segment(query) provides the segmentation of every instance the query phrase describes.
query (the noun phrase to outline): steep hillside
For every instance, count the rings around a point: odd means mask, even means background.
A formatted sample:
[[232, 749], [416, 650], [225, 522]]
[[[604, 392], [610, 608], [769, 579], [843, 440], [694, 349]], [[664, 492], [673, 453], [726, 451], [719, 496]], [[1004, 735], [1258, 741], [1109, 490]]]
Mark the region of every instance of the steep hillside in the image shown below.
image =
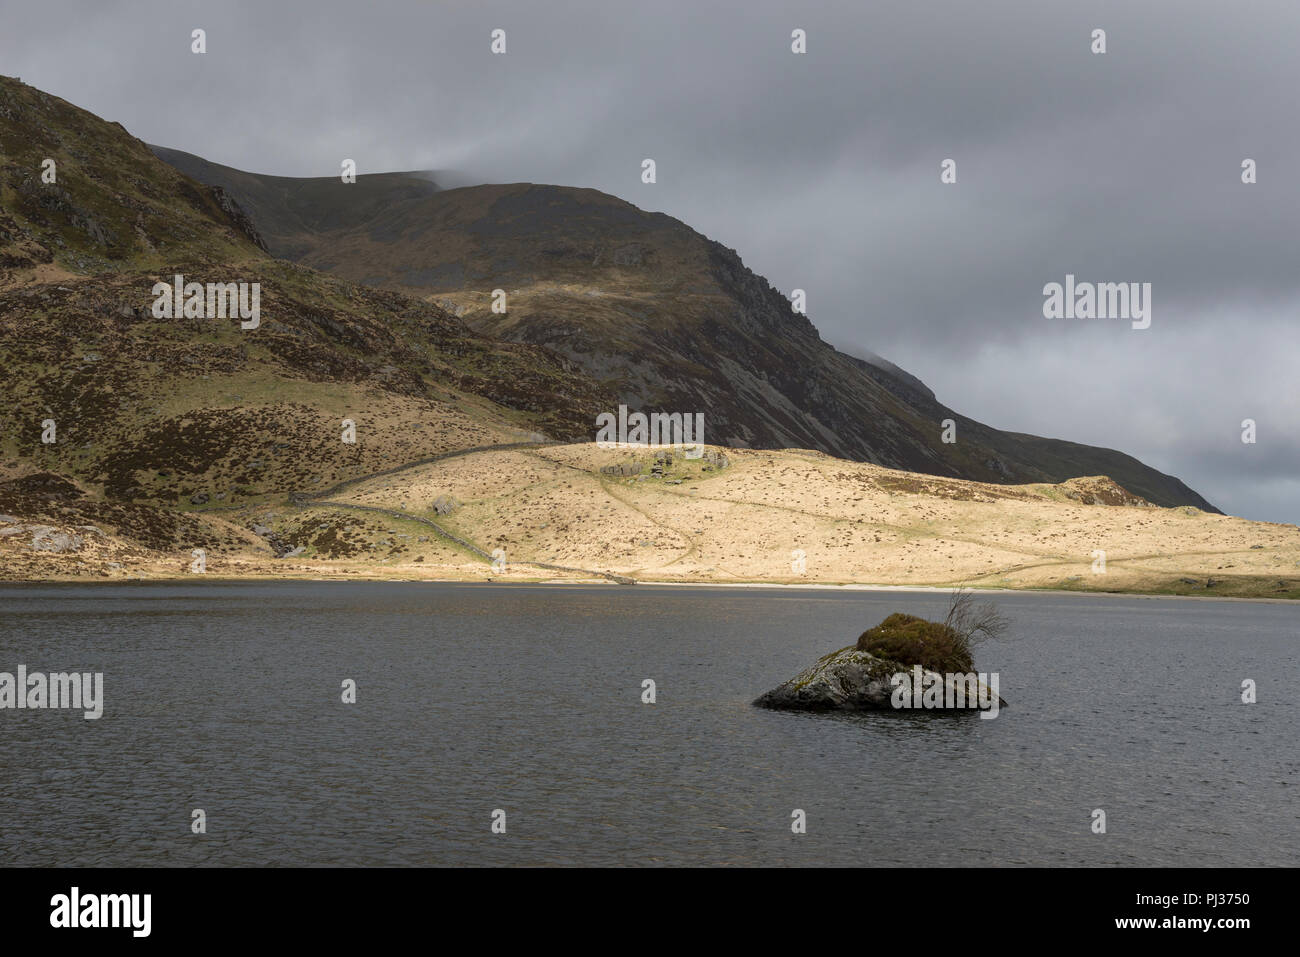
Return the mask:
[[[534, 431], [561, 438], [581, 436], [606, 397], [557, 357], [530, 347], [488, 340], [434, 307], [394, 293], [364, 288], [290, 264], [267, 260], [233, 267], [178, 264], [156, 273], [129, 272], [0, 291], [0, 358], [7, 370], [5, 407], [0, 408], [0, 447], [7, 458], [100, 483], [110, 497], [180, 503], [205, 494], [219, 500], [306, 488], [452, 449], [516, 440]], [[150, 312], [152, 283], [176, 270], [192, 281], [259, 281], [263, 319], [259, 329], [244, 331], [237, 320], [155, 319]], [[357, 442], [343, 443], [341, 422], [347, 417], [357, 424]], [[42, 442], [45, 421], [55, 422], [55, 443]]]
[[[0, 474], [11, 479], [44, 472], [77, 482], [85, 497], [163, 507], [221, 507], [369, 473], [446, 451], [543, 435], [552, 438], [585, 438], [595, 415], [613, 399], [563, 357], [535, 346], [490, 339], [434, 305], [271, 258], [239, 206], [223, 190], [198, 184], [163, 162], [124, 129], [11, 79], [0, 78], [0, 345], [5, 401], [0, 406]], [[186, 282], [258, 285], [261, 324], [243, 329], [238, 318], [156, 317], [154, 286], [181, 274]], [[55, 182], [41, 179], [44, 157], [55, 158]], [[345, 418], [355, 424], [355, 441], [345, 441]]]
[[58, 98], [7, 77], [0, 77], [0, 284], [36, 277], [41, 267], [53, 267], [55, 276], [63, 271], [84, 274], [154, 266], [177, 259], [212, 263], [266, 257], [255, 230], [223, 190], [200, 184], [156, 160], [146, 145], [129, 135], [119, 124], [109, 123]]
[[[310, 179], [303, 187], [287, 188], [282, 179], [232, 171], [186, 156], [182, 167], [205, 182], [220, 183], [247, 202], [273, 250], [360, 283], [397, 290], [438, 303], [489, 335], [546, 346], [574, 360], [634, 409], [705, 412], [708, 440], [735, 447], [817, 449], [836, 456], [938, 475], [1004, 483], [1057, 482], [1084, 475], [1106, 474], [1140, 496], [1163, 505], [1190, 504], [1213, 512], [1214, 507], [1181, 482], [1117, 451], [997, 430], [950, 410], [913, 377], [894, 367], [848, 357], [823, 341], [808, 318], [794, 313], [786, 297], [744, 266], [737, 254], [673, 219], [592, 190], [527, 184], [494, 185], [418, 192], [410, 173], [359, 179], [355, 186]], [[291, 208], [298, 188], [311, 191], [317, 226], [306, 228]], [[506, 313], [491, 311], [493, 289], [507, 292]], [[957, 423], [955, 443], [941, 442], [943, 419]]]
[[257, 175], [212, 163], [182, 151], [153, 146], [152, 152], [185, 175], [239, 197], [239, 204], [263, 229], [269, 251], [277, 257], [298, 260], [315, 250], [321, 240], [321, 234], [365, 222], [398, 204], [426, 197], [440, 190], [430, 174], [417, 171], [362, 175], [344, 191], [339, 177], [297, 178]]

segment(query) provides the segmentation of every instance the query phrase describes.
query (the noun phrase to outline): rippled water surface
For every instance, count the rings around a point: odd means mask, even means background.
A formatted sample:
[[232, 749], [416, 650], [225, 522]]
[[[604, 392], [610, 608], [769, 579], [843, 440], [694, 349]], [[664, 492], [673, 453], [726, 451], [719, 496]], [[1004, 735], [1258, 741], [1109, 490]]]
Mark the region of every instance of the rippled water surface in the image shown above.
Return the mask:
[[[997, 596], [1015, 635], [979, 650], [977, 668], [997, 672], [1008, 707], [997, 717], [872, 714], [832, 717], [773, 713], [751, 707], [752, 699], [897, 609], [938, 618], [947, 604], [943, 594], [682, 588], [277, 582], [197, 585], [11, 586], [0, 588], [0, 671], [103, 671], [106, 705], [98, 722], [70, 712], [0, 710], [0, 864], [18, 864], [818, 864], [851, 865], [988, 864], [1296, 864], [1300, 840], [1300, 714], [1294, 694], [1300, 667], [1300, 611], [1294, 605], [1021, 594]], [[1259, 704], [1242, 705], [1239, 686], [1247, 677], [1257, 682]], [[189, 833], [193, 808], [207, 811], [207, 835]], [[791, 834], [791, 811], [807, 811], [807, 834]], [[341, 681], [357, 681], [357, 704], [341, 703]], [[507, 834], [491, 834], [492, 811], [505, 809]], [[645, 678], [657, 682], [657, 704], [640, 703]], [[1107, 834], [1089, 830], [1095, 808], [1107, 812]]]

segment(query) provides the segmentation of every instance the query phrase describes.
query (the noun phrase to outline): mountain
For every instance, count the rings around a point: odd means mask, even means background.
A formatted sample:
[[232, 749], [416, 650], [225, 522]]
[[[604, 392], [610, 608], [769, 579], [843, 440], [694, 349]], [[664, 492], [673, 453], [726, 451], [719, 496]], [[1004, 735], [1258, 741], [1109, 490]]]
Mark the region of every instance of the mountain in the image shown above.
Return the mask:
[[149, 148], [162, 160], [187, 176], [238, 197], [239, 206], [264, 228], [270, 239], [269, 250], [277, 257], [298, 261], [314, 251], [322, 234], [382, 215], [394, 204], [421, 199], [440, 190], [432, 174], [416, 171], [363, 175], [345, 191], [339, 189], [340, 177], [300, 178], [256, 175], [216, 164], [185, 152], [155, 146]]
[[[272, 257], [250, 219], [225, 189], [198, 183], [161, 160], [122, 128], [11, 78], [0, 78], [0, 362], [5, 370], [5, 401], [0, 408], [0, 477], [42, 472], [74, 482], [90, 500], [171, 508], [222, 507], [335, 482], [468, 447], [529, 439], [586, 438], [595, 415], [614, 398], [565, 358], [542, 347], [487, 337], [435, 305]], [[238, 319], [155, 316], [153, 285], [179, 274], [188, 282], [257, 284], [261, 325], [245, 330]], [[355, 424], [356, 442], [344, 441], [345, 418]], [[156, 527], [174, 527], [173, 519], [154, 511]], [[47, 157], [54, 160], [52, 183], [42, 175]], [[318, 229], [329, 221], [308, 219], [303, 228]], [[277, 236], [292, 224], [273, 220]]]
[[[1119, 453], [989, 429], [948, 411], [927, 385], [879, 356], [838, 353], [732, 253], [676, 222], [596, 192], [519, 184], [453, 190], [421, 173], [386, 173], [355, 184], [215, 173], [196, 157], [171, 157], [214, 181], [200, 184], [115, 125], [8, 78], [0, 78], [0, 340], [6, 402], [0, 406], [0, 580], [186, 577], [199, 548], [215, 576], [575, 579], [973, 584], [1285, 597], [1298, 595], [1296, 529], [1150, 504], [1160, 496], [1195, 495]], [[710, 453], [697, 461], [655, 450], [599, 449], [591, 441], [595, 416], [622, 397], [684, 411], [699, 403], [710, 418]], [[261, 321], [156, 315], [154, 285], [180, 274], [189, 282], [257, 285]], [[738, 445], [778, 439], [924, 465], [907, 472], [809, 450], [719, 449], [728, 436]], [[1056, 482], [1016, 482], [1011, 470], [1073, 473], [1082, 462], [1091, 474]], [[943, 416], [958, 420], [956, 448], [928, 439]], [[486, 305], [498, 282], [511, 296], [504, 316]], [[993, 480], [973, 481], [934, 473], [984, 469]], [[1106, 548], [1110, 571], [1094, 575], [1094, 548]]]
[[[1118, 451], [994, 429], [948, 408], [919, 380], [882, 359], [858, 359], [831, 347], [778, 290], [744, 266], [738, 254], [663, 213], [651, 213], [596, 190], [524, 183], [439, 189], [435, 174], [397, 173], [363, 175], [347, 186], [335, 178], [298, 180], [247, 173], [154, 146], [156, 153], [198, 180], [224, 188], [246, 208], [272, 253], [364, 285], [393, 290], [443, 306], [486, 335], [546, 347], [574, 361], [635, 411], [704, 412], [706, 441], [732, 447], [812, 449], [843, 458], [946, 477], [1003, 483], [1062, 482], [1075, 477], [1105, 474], [1147, 501], [1218, 511], [1184, 483]], [[956, 442], [941, 441], [945, 418], [956, 423]], [[505, 313], [491, 309], [496, 288], [507, 293]]]

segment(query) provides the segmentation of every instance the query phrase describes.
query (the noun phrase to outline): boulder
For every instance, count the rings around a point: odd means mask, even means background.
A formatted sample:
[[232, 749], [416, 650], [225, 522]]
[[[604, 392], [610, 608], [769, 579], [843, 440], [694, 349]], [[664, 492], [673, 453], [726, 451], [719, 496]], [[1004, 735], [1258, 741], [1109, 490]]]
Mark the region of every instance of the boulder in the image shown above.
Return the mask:
[[[831, 711], [894, 710], [892, 699], [894, 691], [893, 676], [898, 673], [915, 674], [913, 667], [882, 658], [854, 647], [849, 647], [828, 654], [794, 677], [756, 699], [753, 705], [774, 710]], [[925, 684], [934, 681], [955, 691], [949, 700], [957, 700], [955, 693], [958, 682], [957, 676], [921, 669]], [[978, 710], [978, 701], [970, 700], [965, 706], [953, 710]], [[1005, 702], [998, 696], [998, 707], [1005, 707]], [[991, 700], [985, 690], [986, 700]]]
[[891, 675], [906, 668], [866, 652], [849, 647], [826, 655], [794, 677], [761, 696], [753, 704], [769, 709], [813, 711], [890, 709]]
[[47, 526], [40, 526], [33, 529], [34, 535], [31, 547], [35, 550], [51, 552], [59, 554], [79, 550], [85, 540], [80, 536], [61, 531]]

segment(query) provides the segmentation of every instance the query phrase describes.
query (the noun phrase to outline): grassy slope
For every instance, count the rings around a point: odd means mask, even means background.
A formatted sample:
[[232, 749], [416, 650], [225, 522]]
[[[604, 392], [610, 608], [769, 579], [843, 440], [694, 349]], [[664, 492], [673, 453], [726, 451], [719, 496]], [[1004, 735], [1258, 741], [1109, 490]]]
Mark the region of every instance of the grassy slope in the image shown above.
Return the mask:
[[[518, 440], [532, 435], [583, 436], [611, 398], [559, 356], [539, 348], [485, 338], [435, 306], [270, 258], [229, 200], [173, 170], [123, 129], [9, 78], [0, 78], [0, 362], [6, 370], [0, 432], [0, 512], [58, 527], [102, 523], [110, 537], [121, 533], [129, 550], [198, 541], [241, 547], [248, 529], [202, 531], [167, 510], [255, 502], [463, 447]], [[245, 332], [234, 319], [154, 319], [152, 286], [177, 272], [190, 281], [261, 283], [261, 327]], [[43, 476], [57, 492], [29, 495], [23, 477]], [[41, 160], [48, 155], [57, 161], [57, 182], [41, 182]], [[356, 421], [357, 443], [342, 442], [342, 419]], [[10, 551], [10, 576], [31, 557]], [[56, 442], [41, 441], [47, 420], [56, 423]]]
[[[647, 581], [861, 584], [1042, 588], [1300, 599], [1300, 529], [1212, 514], [1188, 507], [1160, 508], [1144, 503], [1104, 478], [1077, 479], [1058, 485], [1007, 486], [946, 479], [839, 460], [815, 452], [727, 450], [731, 464], [720, 471], [677, 456], [663, 476], [649, 474], [652, 451], [602, 450], [583, 444], [474, 453], [368, 480], [300, 508], [273, 499], [246, 505], [236, 524], [258, 521], [304, 552], [292, 559], [272, 559], [265, 545], [229, 540], [212, 544], [208, 574], [463, 579], [557, 577], [520, 563], [535, 562], [620, 574]], [[76, 575], [184, 575], [189, 556], [179, 533], [175, 544], [134, 558], [115, 570], [80, 557], [49, 555], [25, 560], [45, 577], [71, 573], [74, 560], [84, 563]], [[446, 541], [419, 519], [428, 519], [485, 551], [502, 548], [511, 564], [503, 575], [483, 559]], [[645, 466], [640, 477], [613, 478], [599, 468], [633, 459]], [[447, 516], [432, 506], [443, 495], [462, 503]], [[187, 518], [219, 522], [226, 514], [195, 509]], [[796, 549], [805, 553], [806, 571], [799, 575], [790, 565]], [[1105, 573], [1094, 572], [1096, 549], [1106, 551]], [[0, 536], [0, 559], [19, 548]], [[360, 505], [393, 513], [341, 509], [330, 504]], [[4, 486], [0, 484], [0, 512], [8, 506]]]
[[[128, 273], [26, 287], [0, 293], [0, 355], [10, 372], [9, 401], [0, 412], [0, 447], [9, 459], [99, 483], [111, 497], [182, 505], [196, 492], [245, 496], [319, 486], [454, 448], [517, 440], [527, 433], [584, 434], [601, 395], [551, 356], [481, 338], [436, 309], [398, 295], [362, 288], [289, 264], [257, 261], [218, 268], [178, 264], [189, 280], [259, 281], [262, 289], [262, 326], [243, 332], [236, 320], [154, 319], [149, 311], [154, 273]], [[51, 417], [58, 424], [57, 444], [41, 444], [41, 423]], [[357, 422], [359, 442], [349, 446], [341, 441], [343, 418]]]
[[[578, 445], [519, 452], [483, 453], [401, 473], [348, 491], [345, 501], [407, 509], [421, 515], [437, 495], [452, 494], [465, 505], [443, 521], [454, 531], [486, 547], [502, 547], [511, 559], [550, 562], [628, 574], [639, 579], [947, 585], [962, 581], [990, 587], [1043, 587], [1300, 598], [1300, 528], [1252, 522], [1184, 507], [1158, 508], [1143, 502], [1104, 478], [1077, 479], [1060, 485], [1003, 486], [894, 471], [812, 453], [728, 450], [732, 465], [719, 472], [679, 458], [663, 477], [649, 475], [650, 452], [640, 453], [646, 467], [641, 478], [609, 478], [598, 467], [636, 457], [628, 452]], [[791, 571], [791, 552], [805, 552], [806, 574]], [[1106, 550], [1106, 572], [1094, 573], [1094, 549]]]
[[[154, 267], [180, 259], [203, 263], [238, 261], [267, 256], [256, 242], [222, 206], [221, 196], [156, 160], [147, 147], [116, 124], [109, 123], [58, 98], [7, 77], [0, 77], [0, 252], [0, 265], [10, 281], [29, 277], [22, 272], [41, 264], [52, 264], [77, 274]], [[43, 161], [55, 160], [56, 183], [42, 182]]]

